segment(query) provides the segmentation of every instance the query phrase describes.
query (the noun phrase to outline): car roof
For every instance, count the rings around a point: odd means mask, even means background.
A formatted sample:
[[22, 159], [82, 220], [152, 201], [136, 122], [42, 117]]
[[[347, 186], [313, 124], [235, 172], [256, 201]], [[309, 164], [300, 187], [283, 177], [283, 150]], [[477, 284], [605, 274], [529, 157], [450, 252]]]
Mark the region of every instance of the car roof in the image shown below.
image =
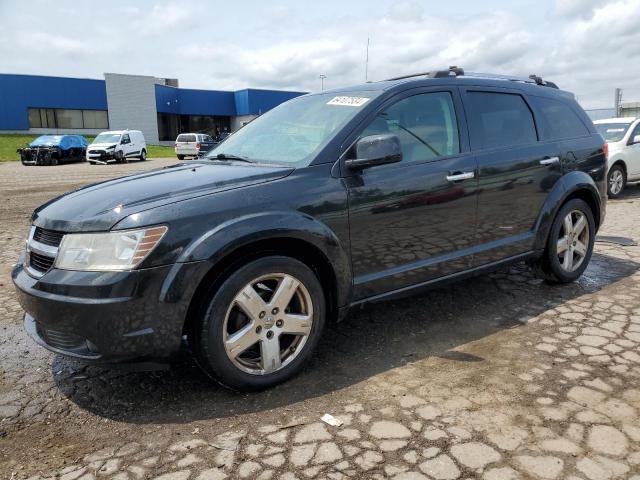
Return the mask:
[[616, 118], [600, 119], [593, 122], [594, 124], [613, 123], [629, 124], [634, 122], [636, 119], [636, 117], [618, 117]]
[[562, 96], [568, 98], [575, 98], [572, 93], [558, 88], [553, 84], [538, 84], [534, 80], [521, 77], [474, 73], [456, 75], [431, 77], [426, 73], [407, 77], [367, 83], [319, 92], [311, 95], [332, 93], [339, 94], [360, 91], [388, 91], [396, 89], [406, 89], [407, 86], [418, 87], [440, 86], [444, 85], [451, 86], [475, 86], [509, 88], [521, 90], [527, 93], [536, 94], [544, 93]]
[[131, 134], [132, 133], [141, 133], [141, 131], [137, 130], [114, 130], [112, 131], [105, 131], [100, 133], [103, 134], [123, 134], [127, 133]]

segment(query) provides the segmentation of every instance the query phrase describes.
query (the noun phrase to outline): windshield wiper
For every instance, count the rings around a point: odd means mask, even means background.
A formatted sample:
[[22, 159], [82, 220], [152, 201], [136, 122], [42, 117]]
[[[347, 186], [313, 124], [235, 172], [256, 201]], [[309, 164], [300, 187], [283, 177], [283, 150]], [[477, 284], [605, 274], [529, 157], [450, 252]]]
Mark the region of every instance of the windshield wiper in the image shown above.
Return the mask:
[[226, 160], [234, 160], [241, 161], [249, 163], [253, 163], [249, 158], [243, 157], [231, 154], [220, 153], [213, 157], [206, 157], [211, 159]]

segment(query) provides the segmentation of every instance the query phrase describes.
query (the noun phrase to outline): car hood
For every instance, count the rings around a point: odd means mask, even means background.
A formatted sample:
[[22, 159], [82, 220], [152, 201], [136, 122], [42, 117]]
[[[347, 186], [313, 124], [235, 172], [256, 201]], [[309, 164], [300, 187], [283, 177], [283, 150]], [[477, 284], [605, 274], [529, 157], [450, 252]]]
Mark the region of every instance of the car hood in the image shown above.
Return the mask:
[[201, 196], [214, 194], [223, 191], [276, 180], [290, 174], [295, 169], [262, 165], [254, 165], [237, 162], [224, 162], [201, 161], [184, 163], [87, 186], [54, 199], [36, 209], [32, 218], [34, 225], [53, 230], [69, 232], [108, 230], [127, 216], [156, 207]]

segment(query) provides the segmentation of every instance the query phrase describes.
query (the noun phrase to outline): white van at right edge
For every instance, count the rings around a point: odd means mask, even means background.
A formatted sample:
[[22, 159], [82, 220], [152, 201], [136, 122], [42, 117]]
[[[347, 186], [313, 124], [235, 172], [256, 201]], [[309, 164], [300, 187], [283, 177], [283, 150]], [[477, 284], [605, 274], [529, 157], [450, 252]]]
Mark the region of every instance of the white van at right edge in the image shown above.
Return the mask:
[[609, 198], [618, 198], [628, 182], [640, 181], [640, 118], [630, 117], [621, 117], [593, 121], [597, 130], [608, 144], [608, 168], [607, 189]]

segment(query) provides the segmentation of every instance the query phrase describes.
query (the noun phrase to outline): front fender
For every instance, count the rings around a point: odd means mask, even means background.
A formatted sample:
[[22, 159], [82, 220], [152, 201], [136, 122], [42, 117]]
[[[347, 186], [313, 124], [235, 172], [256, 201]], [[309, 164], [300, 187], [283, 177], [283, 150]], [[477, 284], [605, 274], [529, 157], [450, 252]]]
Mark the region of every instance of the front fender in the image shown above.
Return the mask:
[[238, 249], [251, 244], [266, 240], [280, 238], [301, 240], [311, 245], [321, 252], [333, 268], [337, 284], [338, 306], [345, 305], [351, 294], [352, 282], [349, 257], [336, 235], [329, 227], [315, 218], [300, 212], [275, 212], [253, 213], [224, 222], [203, 234], [186, 247], [177, 260], [178, 264], [205, 261], [214, 265]]
[[594, 215], [597, 219], [602, 217], [602, 199], [598, 187], [592, 177], [586, 173], [581, 171], [573, 171], [566, 174], [557, 182], [552, 190], [547, 197], [539, 215], [535, 227], [536, 235], [534, 245], [534, 250], [539, 251], [544, 250], [552, 223], [561, 207], [569, 197], [580, 191], [588, 192], [596, 206], [597, 210]]

